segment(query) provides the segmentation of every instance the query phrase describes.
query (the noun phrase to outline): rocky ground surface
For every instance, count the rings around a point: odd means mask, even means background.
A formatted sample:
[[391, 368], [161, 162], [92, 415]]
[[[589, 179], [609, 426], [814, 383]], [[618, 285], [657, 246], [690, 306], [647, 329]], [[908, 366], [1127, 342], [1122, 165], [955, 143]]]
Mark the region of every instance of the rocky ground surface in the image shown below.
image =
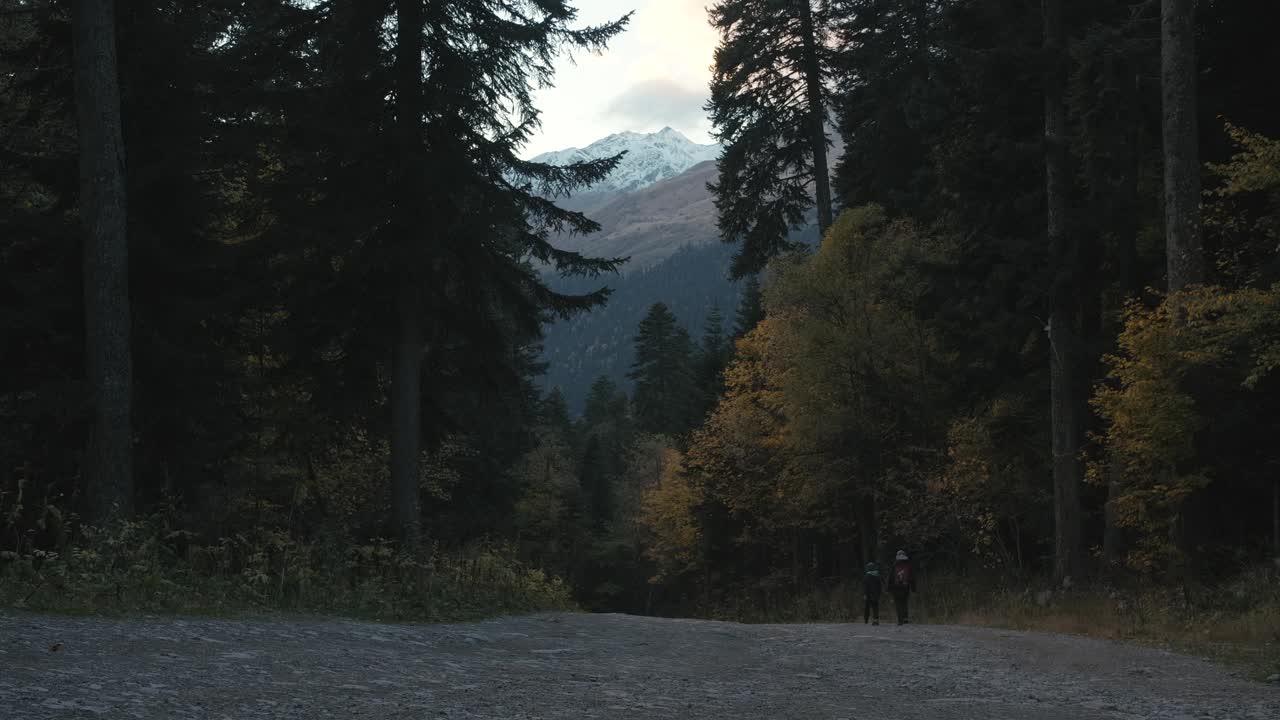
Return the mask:
[[329, 619], [201, 620], [164, 618], [106, 619], [0, 614], [0, 716], [10, 720], [82, 718], [208, 719], [317, 718], [367, 719], [434, 718], [783, 718], [1079, 720], [1157, 718], [1162, 719], [1280, 719], [1280, 688], [1243, 680], [1216, 666], [1179, 655], [1082, 638], [942, 626], [750, 625], [609, 615], [541, 615], [444, 626], [398, 626]]

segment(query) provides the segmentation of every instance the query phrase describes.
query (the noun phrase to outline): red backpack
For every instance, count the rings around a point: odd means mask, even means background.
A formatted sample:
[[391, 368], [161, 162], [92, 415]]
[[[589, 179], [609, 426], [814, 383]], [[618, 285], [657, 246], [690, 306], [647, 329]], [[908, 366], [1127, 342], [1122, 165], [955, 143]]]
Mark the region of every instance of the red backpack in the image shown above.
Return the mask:
[[909, 585], [911, 576], [910, 564], [906, 562], [899, 562], [894, 569], [893, 581], [895, 585], [904, 587]]

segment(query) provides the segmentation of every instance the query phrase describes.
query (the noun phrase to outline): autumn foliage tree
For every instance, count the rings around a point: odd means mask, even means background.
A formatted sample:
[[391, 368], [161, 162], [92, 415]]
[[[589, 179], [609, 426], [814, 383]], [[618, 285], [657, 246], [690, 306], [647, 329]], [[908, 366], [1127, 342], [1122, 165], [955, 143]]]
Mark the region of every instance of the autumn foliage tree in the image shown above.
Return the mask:
[[842, 213], [814, 255], [797, 254], [776, 260], [764, 293], [765, 319], [738, 342], [735, 357], [725, 372], [725, 394], [704, 425], [693, 433], [684, 467], [706, 490], [706, 502], [723, 506], [739, 554], [754, 560], [739, 563], [734, 573], [759, 579], [781, 571], [792, 586], [880, 557], [880, 514], [905, 518], [890, 524], [890, 533], [921, 534], [912, 523], [926, 515], [914, 507], [935, 457], [922, 450], [940, 428], [928, 420], [928, 406], [937, 400], [936, 352], [929, 328], [912, 313], [917, 262], [944, 250], [909, 223], [891, 221], [880, 208], [866, 207]]
[[1270, 448], [1239, 442], [1236, 438], [1249, 431], [1274, 426], [1275, 371], [1280, 367], [1280, 285], [1265, 285], [1265, 264], [1247, 263], [1252, 272], [1239, 273], [1258, 242], [1271, 243], [1271, 216], [1248, 213], [1236, 201], [1250, 195], [1266, 209], [1280, 199], [1280, 144], [1229, 125], [1228, 130], [1239, 150], [1229, 162], [1211, 166], [1220, 183], [1211, 193], [1208, 227], [1222, 247], [1219, 264], [1231, 285], [1194, 286], [1163, 298], [1153, 307], [1134, 301], [1128, 306], [1117, 353], [1107, 358], [1109, 383], [1099, 388], [1092, 402], [1107, 423], [1100, 439], [1104, 452], [1090, 466], [1090, 477], [1099, 483], [1118, 477], [1121, 491], [1111, 502], [1119, 523], [1137, 537], [1126, 559], [1131, 567], [1147, 573], [1186, 572], [1188, 523], [1230, 534], [1231, 523], [1192, 503], [1194, 497], [1211, 497], [1230, 490], [1254, 494], [1264, 507], [1269, 482], [1265, 472], [1243, 469], [1277, 462]]
[[1123, 492], [1112, 501], [1121, 526], [1133, 529], [1139, 540], [1128, 556], [1129, 565], [1145, 572], [1163, 572], [1187, 562], [1185, 545], [1177, 541], [1184, 529], [1177, 525], [1189, 510], [1189, 500], [1217, 483], [1266, 483], [1260, 476], [1231, 477], [1223, 471], [1230, 461], [1215, 455], [1231, 445], [1227, 439], [1236, 423], [1250, 422], [1227, 409], [1234, 404], [1261, 413], [1275, 404], [1267, 400], [1277, 386], [1274, 371], [1280, 367], [1280, 288], [1227, 290], [1215, 287], [1200, 287], [1184, 291], [1153, 308], [1131, 304], [1117, 354], [1108, 358], [1110, 385], [1100, 388], [1093, 402], [1108, 424], [1103, 439], [1107, 459], [1092, 466], [1095, 479], [1109, 472], [1121, 472]]

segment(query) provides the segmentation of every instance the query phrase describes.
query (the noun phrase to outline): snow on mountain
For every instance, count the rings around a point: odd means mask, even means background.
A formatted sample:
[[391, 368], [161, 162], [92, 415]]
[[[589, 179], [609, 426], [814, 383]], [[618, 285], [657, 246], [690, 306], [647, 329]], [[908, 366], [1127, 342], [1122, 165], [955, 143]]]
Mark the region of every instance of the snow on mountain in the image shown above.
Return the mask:
[[590, 193], [623, 193], [642, 189], [661, 181], [677, 176], [698, 163], [716, 159], [720, 153], [720, 146], [715, 144], [702, 145], [693, 142], [674, 129], [665, 126], [660, 132], [646, 134], [625, 132], [610, 135], [583, 148], [572, 148], [544, 153], [534, 157], [532, 161], [558, 165], [609, 157], [625, 151], [625, 155], [612, 173], [607, 178], [586, 191]]

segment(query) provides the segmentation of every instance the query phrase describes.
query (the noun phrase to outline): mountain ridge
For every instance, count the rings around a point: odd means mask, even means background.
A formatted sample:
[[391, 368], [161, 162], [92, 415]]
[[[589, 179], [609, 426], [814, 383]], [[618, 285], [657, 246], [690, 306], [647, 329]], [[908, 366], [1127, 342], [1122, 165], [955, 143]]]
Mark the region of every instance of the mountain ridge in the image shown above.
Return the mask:
[[703, 161], [675, 176], [654, 183], [637, 191], [614, 194], [585, 212], [602, 227], [600, 232], [585, 236], [559, 236], [553, 241], [559, 247], [599, 257], [630, 257], [623, 271], [629, 273], [645, 269], [662, 262], [683, 246], [701, 246], [718, 241], [714, 203], [706, 184], [714, 179], [717, 165], [712, 161]]
[[[741, 285], [728, 278], [731, 260], [738, 247], [720, 242], [713, 199], [706, 185], [715, 180], [717, 169], [713, 157], [693, 163], [673, 174], [628, 191], [606, 191], [579, 193], [558, 203], [569, 209], [583, 212], [601, 225], [601, 231], [585, 236], [560, 235], [551, 239], [557, 247], [597, 257], [630, 257], [618, 275], [595, 278], [548, 278], [559, 292], [586, 293], [605, 285], [614, 291], [607, 305], [545, 327], [542, 359], [549, 367], [540, 382], [544, 388], [561, 387], [574, 415], [580, 413], [591, 383], [598, 377], [607, 376], [629, 393], [632, 384], [627, 375], [633, 361], [634, 337], [638, 323], [654, 302], [664, 302], [693, 337], [700, 337], [709, 311], [716, 306], [730, 323], [741, 297]], [[617, 133], [588, 146], [601, 157], [644, 136], [636, 133]], [[585, 149], [572, 148], [540, 156], [540, 162], [569, 162], [590, 159]], [[790, 232], [791, 240], [812, 246], [818, 242], [811, 212], [805, 225]], [[672, 164], [672, 169], [688, 160]]]
[[669, 126], [655, 133], [639, 133], [627, 131], [612, 134], [595, 141], [583, 148], [574, 147], [542, 153], [532, 158], [533, 162], [561, 165], [610, 157], [622, 153], [626, 153], [612, 173], [603, 180], [576, 195], [597, 195], [633, 192], [678, 175], [697, 164], [718, 158], [721, 150], [720, 145], [695, 143]]

